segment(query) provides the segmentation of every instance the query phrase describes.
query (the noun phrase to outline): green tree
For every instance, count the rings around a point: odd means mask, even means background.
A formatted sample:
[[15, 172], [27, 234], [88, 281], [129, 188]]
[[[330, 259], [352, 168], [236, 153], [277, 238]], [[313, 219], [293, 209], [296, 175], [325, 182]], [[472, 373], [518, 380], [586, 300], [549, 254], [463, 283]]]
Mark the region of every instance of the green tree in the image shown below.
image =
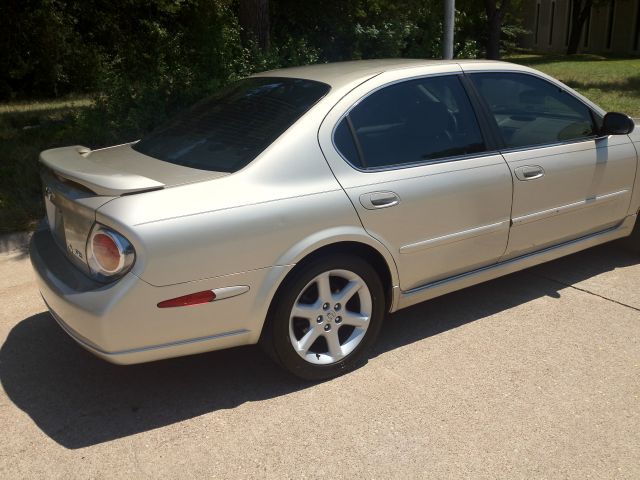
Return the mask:
[[85, 91], [93, 89], [99, 72], [99, 62], [94, 53], [76, 30], [77, 20], [68, 9], [66, 3], [54, 0], [4, 0], [0, 5], [0, 99], [10, 99], [16, 97], [52, 97], [72, 92]]

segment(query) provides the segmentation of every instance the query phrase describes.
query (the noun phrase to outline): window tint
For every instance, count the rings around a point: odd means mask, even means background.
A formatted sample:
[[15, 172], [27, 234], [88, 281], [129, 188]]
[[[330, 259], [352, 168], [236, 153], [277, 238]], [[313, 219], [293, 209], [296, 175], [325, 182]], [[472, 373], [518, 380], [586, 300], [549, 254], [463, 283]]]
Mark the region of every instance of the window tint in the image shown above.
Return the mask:
[[348, 124], [348, 121], [345, 117], [339, 124], [335, 131], [334, 138], [335, 146], [343, 155], [343, 156], [356, 165], [360, 165], [359, 153], [358, 153], [356, 145]]
[[389, 86], [375, 92], [356, 105], [337, 127], [334, 138], [336, 147], [351, 164], [366, 168], [373, 168], [410, 163], [480, 152], [485, 148], [478, 124], [468, 98], [457, 76], [441, 76], [408, 81]]
[[188, 110], [151, 133], [133, 146], [135, 150], [167, 162], [198, 169], [227, 172], [234, 172], [248, 164], [329, 91], [329, 86], [320, 82], [290, 78], [256, 77], [236, 82], [217, 94], [201, 101]]
[[496, 121], [506, 146], [511, 147], [520, 147], [561, 142], [593, 136], [596, 131], [590, 111], [586, 105], [558, 87], [544, 80], [531, 75], [512, 73], [479, 73], [470, 75], [477, 88], [486, 101]]

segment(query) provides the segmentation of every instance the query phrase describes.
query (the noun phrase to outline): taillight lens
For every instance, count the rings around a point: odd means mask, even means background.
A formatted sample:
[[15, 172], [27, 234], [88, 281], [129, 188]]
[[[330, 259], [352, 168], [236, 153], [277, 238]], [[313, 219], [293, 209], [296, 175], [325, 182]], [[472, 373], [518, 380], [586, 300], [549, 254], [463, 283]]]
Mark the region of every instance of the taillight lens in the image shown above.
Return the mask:
[[96, 264], [98, 265], [100, 269], [106, 272], [113, 272], [117, 271], [123, 259], [123, 256], [116, 242], [113, 237], [104, 233], [98, 233], [93, 237], [92, 244], [92, 248]]
[[135, 260], [135, 252], [130, 242], [120, 234], [102, 225], [96, 224], [91, 233], [87, 246], [87, 257], [89, 266], [93, 275], [100, 279], [108, 279], [120, 276], [127, 272]]

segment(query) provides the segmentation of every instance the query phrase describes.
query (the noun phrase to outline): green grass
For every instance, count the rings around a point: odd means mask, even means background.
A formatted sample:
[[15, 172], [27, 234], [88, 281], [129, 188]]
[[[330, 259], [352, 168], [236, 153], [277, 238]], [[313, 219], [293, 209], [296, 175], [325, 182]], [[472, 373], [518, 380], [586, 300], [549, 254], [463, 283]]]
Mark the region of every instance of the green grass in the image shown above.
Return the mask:
[[90, 106], [92, 102], [89, 98], [81, 97], [76, 98], [72, 97], [71, 98], [59, 100], [51, 100], [24, 102], [17, 102], [0, 104], [0, 115], [11, 114], [17, 117], [22, 117], [24, 121], [38, 121], [41, 119], [40, 115], [45, 114], [50, 114], [54, 112], [60, 113], [74, 109], [82, 108]]
[[595, 55], [554, 56], [544, 55], [515, 55], [507, 58], [505, 60], [535, 68], [556, 78], [582, 94], [607, 111], [616, 111], [625, 113], [633, 117], [640, 117], [640, 58], [611, 58]]
[[[82, 97], [62, 100], [0, 104], [0, 233], [31, 229], [43, 214], [37, 158], [40, 151], [53, 147], [80, 144], [90, 146], [109, 142], [106, 137], [117, 138], [119, 134], [111, 135], [104, 130], [113, 128], [102, 124], [100, 120], [95, 118], [90, 122], [83, 121], [81, 115], [91, 109], [91, 100]], [[559, 79], [589, 98], [607, 111], [619, 111], [640, 118], [640, 58], [610, 58], [594, 55], [557, 56], [541, 55], [513, 55], [505, 60], [533, 67]]]
[[19, 103], [0, 104], [0, 233], [31, 229], [43, 214], [43, 209], [37, 159], [40, 151], [53, 147], [81, 143], [81, 134], [77, 126], [77, 119], [80, 112], [90, 107], [91, 101], [86, 98], [72, 98], [64, 100], [23, 102]]

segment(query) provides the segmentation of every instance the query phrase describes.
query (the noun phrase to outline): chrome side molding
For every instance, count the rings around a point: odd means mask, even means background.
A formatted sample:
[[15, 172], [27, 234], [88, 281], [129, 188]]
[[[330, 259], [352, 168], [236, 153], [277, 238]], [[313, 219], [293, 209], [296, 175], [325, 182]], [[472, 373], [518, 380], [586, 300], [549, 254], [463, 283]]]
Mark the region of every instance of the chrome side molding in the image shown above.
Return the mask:
[[417, 251], [471, 238], [509, 228], [509, 220], [506, 219], [498, 222], [473, 228], [463, 231], [449, 234], [434, 238], [421, 241], [415, 243], [402, 246], [400, 249], [400, 254], [409, 254]]
[[592, 197], [569, 204], [556, 207], [544, 211], [536, 212], [513, 218], [512, 222], [514, 226], [552, 217], [558, 215], [581, 209], [592, 205], [595, 203], [601, 204], [618, 199], [621, 196], [629, 194], [629, 190], [623, 190], [606, 194]]
[[215, 295], [215, 300], [221, 300], [237, 296], [245, 293], [249, 291], [250, 287], [246, 285], [239, 285], [241, 286], [236, 286], [217, 288], [212, 290]]

